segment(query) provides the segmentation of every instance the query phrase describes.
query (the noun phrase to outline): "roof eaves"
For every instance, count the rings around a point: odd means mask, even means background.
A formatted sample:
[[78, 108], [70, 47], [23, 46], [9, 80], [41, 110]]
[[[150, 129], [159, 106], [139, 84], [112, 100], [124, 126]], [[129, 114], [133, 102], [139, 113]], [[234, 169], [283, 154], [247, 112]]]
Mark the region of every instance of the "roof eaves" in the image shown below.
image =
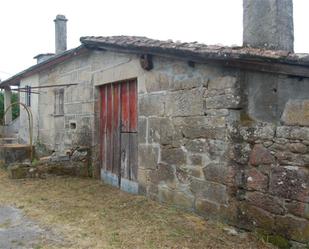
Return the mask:
[[48, 68], [54, 65], [62, 62], [72, 57], [80, 54], [86, 51], [88, 51], [87, 50], [84, 45], [79, 45], [81, 46], [66, 51], [60, 54], [58, 54], [42, 62], [32, 66], [24, 70], [5, 80], [0, 83], [0, 88], [4, 88], [13, 85], [19, 85], [19, 83], [21, 79], [32, 75]]

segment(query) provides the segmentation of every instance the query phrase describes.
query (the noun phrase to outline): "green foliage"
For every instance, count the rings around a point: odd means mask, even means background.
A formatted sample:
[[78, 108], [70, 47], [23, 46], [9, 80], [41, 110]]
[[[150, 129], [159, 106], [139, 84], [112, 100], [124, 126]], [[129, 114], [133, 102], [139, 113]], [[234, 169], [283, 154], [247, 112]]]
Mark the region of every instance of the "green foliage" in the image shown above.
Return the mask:
[[276, 246], [280, 249], [290, 249], [291, 247], [291, 245], [289, 241], [285, 238], [279, 235], [269, 234], [265, 231], [261, 230], [263, 229], [259, 229], [255, 232], [257, 232], [257, 237], [258, 237], [264, 241], [268, 243], [270, 243]]
[[[2, 91], [0, 91], [0, 122], [2, 125], [3, 121], [4, 109], [4, 92]], [[13, 120], [19, 116], [20, 109], [19, 105], [14, 105], [12, 108], [12, 112]], [[17, 93], [12, 93], [12, 96], [11, 103], [14, 103], [19, 101], [19, 94]]]

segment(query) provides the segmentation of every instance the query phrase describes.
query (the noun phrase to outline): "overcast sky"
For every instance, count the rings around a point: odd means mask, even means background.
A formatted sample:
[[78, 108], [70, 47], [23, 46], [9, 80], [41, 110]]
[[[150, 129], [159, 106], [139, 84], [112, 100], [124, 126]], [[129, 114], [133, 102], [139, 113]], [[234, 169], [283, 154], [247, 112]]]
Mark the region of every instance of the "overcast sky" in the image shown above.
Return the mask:
[[[89, 0], [85, 1], [71, 0], [7, 0], [0, 3], [0, 30], [1, 34], [0, 53], [0, 78], [3, 80], [36, 63], [33, 57], [40, 53], [54, 52], [54, 19], [57, 14], [64, 14], [68, 19], [68, 49], [79, 45], [79, 37], [88, 35], [95, 36], [128, 35], [146, 36], [150, 38], [179, 40], [188, 42], [197, 41], [208, 44], [242, 45], [242, 0], [157, 0], [153, 1], [141, 0]], [[308, 13], [309, 5], [309, 0], [294, 0], [295, 52], [309, 52], [309, 38], [308, 31], [309, 17]]]

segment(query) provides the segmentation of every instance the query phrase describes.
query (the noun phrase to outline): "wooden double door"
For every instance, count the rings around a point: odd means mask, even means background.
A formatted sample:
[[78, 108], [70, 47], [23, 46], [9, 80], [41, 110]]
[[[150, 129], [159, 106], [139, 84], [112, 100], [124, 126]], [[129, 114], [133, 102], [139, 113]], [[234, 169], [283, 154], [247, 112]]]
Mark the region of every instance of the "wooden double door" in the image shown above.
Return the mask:
[[103, 85], [100, 89], [101, 112], [100, 115], [100, 140], [101, 168], [101, 178], [106, 182], [115, 186], [120, 187], [129, 192], [135, 192], [136, 186], [133, 184], [137, 182], [137, 170], [138, 166], [137, 151], [137, 146], [138, 142], [137, 131], [137, 81], [134, 79]]

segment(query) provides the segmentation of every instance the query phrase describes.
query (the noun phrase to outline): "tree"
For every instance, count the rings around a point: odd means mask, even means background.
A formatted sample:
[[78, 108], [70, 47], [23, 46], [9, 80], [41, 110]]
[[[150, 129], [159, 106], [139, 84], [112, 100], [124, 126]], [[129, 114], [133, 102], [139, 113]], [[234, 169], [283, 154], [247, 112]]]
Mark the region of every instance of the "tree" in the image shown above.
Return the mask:
[[[4, 95], [3, 91], [0, 91], [0, 123], [4, 124], [3, 123], [4, 116]], [[14, 105], [12, 108], [12, 116], [13, 120], [19, 116], [20, 109], [19, 105]], [[11, 103], [14, 103], [19, 101], [19, 94], [17, 93], [12, 93], [12, 96]]]

